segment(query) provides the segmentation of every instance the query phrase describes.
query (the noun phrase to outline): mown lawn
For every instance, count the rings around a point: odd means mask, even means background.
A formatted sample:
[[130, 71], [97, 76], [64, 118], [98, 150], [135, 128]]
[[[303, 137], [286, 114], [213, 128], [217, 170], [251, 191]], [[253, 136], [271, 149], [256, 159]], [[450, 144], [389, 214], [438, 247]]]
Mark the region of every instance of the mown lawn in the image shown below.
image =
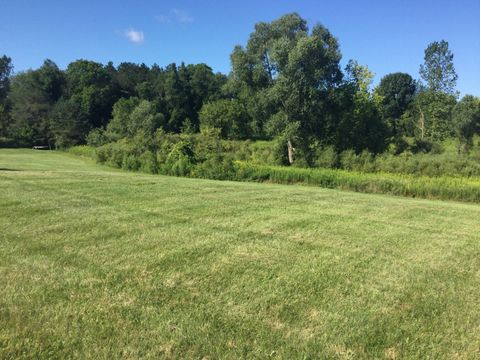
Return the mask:
[[480, 358], [480, 205], [370, 195], [307, 187], [188, 179], [123, 172], [96, 165], [92, 161], [63, 153], [22, 150], [0, 150], [0, 358], [156, 358], [229, 359], [246, 358], [310, 359], [327, 358], [350, 359], [471, 359]]

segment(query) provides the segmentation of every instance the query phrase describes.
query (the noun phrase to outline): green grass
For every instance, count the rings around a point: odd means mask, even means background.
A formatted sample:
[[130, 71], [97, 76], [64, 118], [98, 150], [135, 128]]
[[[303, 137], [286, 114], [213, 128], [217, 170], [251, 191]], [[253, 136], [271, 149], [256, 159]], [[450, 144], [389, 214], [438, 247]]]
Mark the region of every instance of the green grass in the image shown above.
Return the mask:
[[124, 172], [97, 165], [91, 160], [66, 153], [0, 149], [0, 357], [41, 359], [96, 358], [289, 359], [337, 358], [342, 359], [471, 359], [480, 358], [480, 205], [423, 200], [354, 193], [310, 187], [188, 179]]

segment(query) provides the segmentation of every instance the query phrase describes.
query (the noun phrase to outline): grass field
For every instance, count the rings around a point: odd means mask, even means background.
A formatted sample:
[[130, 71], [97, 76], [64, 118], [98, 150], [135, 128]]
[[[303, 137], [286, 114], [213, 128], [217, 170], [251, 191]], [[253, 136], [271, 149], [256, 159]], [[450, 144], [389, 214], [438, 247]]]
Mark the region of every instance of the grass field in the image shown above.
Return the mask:
[[362, 194], [300, 186], [225, 182], [130, 173], [99, 166], [92, 161], [64, 153], [0, 149], [0, 359], [21, 358], [109, 358], [282, 359], [471, 359], [480, 358], [480, 205]]

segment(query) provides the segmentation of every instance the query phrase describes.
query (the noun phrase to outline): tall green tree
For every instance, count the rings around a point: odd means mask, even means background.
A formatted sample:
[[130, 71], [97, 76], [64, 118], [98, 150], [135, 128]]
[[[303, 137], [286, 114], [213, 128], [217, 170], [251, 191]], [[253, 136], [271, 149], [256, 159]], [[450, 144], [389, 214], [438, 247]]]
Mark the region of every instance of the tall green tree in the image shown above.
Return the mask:
[[9, 106], [7, 100], [7, 96], [10, 89], [10, 77], [13, 71], [13, 67], [11, 59], [4, 54], [0, 59], [0, 137], [8, 137], [8, 128], [10, 120], [9, 113]]
[[[246, 48], [236, 46], [232, 54], [232, 71], [227, 88], [233, 95], [246, 104], [256, 129], [262, 132], [264, 127], [269, 134], [277, 137], [288, 155], [289, 162], [293, 163], [295, 155], [308, 158], [310, 146], [319, 136], [323, 136], [326, 120], [329, 116], [328, 102], [332, 91], [340, 83], [342, 76], [339, 63], [341, 57], [337, 41], [323, 25], [317, 25], [310, 31], [305, 20], [294, 12], [269, 23], [262, 22], [257, 24], [248, 41]], [[254, 99], [252, 103], [249, 99]]]
[[473, 137], [476, 133], [480, 133], [480, 99], [470, 95], [466, 95], [456, 104], [453, 110], [453, 120], [460, 145], [458, 151], [467, 152], [473, 147]]
[[[341, 57], [338, 42], [324, 26], [316, 25], [309, 34], [306, 30], [303, 21], [292, 22], [290, 17], [278, 19], [281, 24], [284, 20], [289, 24], [298, 25], [291, 31], [287, 31], [272, 44], [274, 50], [270, 59], [277, 74], [272, 89], [272, 93], [280, 103], [278, 115], [271, 119], [282, 120], [276, 126], [278, 134], [286, 142], [289, 163], [293, 163], [295, 150], [300, 152], [305, 160], [309, 163], [310, 145], [318, 139], [324, 137], [329, 117], [329, 98], [341, 81], [342, 75], [339, 64]], [[289, 30], [289, 27], [280, 26], [281, 29]]]
[[184, 124], [190, 121], [189, 116], [191, 114], [190, 91], [188, 83], [188, 78], [184, 72], [186, 71], [174, 63], [166, 67], [163, 87], [163, 91], [165, 103], [167, 104], [168, 114], [166, 129], [167, 131], [176, 132], [180, 132]]
[[56, 102], [61, 98], [64, 87], [65, 80], [63, 72], [52, 61], [47, 59], [39, 69], [17, 74], [12, 80], [9, 98], [12, 106], [11, 114], [12, 120], [11, 128], [12, 134], [16, 139], [24, 143], [45, 145], [46, 144], [53, 146], [54, 141], [54, 137], [51, 130], [50, 114]]
[[138, 96], [137, 87], [141, 84], [147, 81], [149, 73], [149, 68], [144, 64], [137, 64], [129, 62], [122, 62], [118, 66], [114, 75], [114, 78], [119, 88], [122, 97]]
[[65, 148], [79, 144], [85, 143], [85, 138], [90, 129], [86, 113], [82, 111], [80, 103], [73, 98], [68, 99], [60, 98], [54, 105], [51, 110], [49, 116], [49, 128], [54, 140], [55, 146], [57, 148]]
[[67, 92], [66, 97], [80, 104], [80, 109], [85, 117], [88, 119], [89, 127], [93, 128], [106, 126], [111, 116], [112, 107], [116, 100], [113, 84], [112, 73], [100, 63], [84, 60], [78, 60], [69, 64], [66, 71], [67, 85]]
[[381, 80], [376, 89], [376, 93], [381, 97], [381, 113], [385, 122], [388, 124], [393, 139], [397, 139], [401, 134], [401, 119], [411, 104], [414, 98], [416, 90], [416, 85], [414, 80], [409, 74], [397, 72], [385, 75]]
[[243, 139], [248, 138], [251, 133], [249, 126], [249, 118], [245, 106], [239, 101], [235, 99], [229, 99], [227, 100], [219, 100], [207, 103], [203, 106], [199, 114], [201, 129], [219, 129], [221, 137], [232, 139]]
[[415, 100], [413, 112], [414, 116], [414, 122], [421, 139], [426, 138], [436, 141], [442, 140], [455, 134], [455, 130], [452, 118], [452, 111], [456, 101], [455, 85], [458, 77], [455, 71], [453, 60], [453, 54], [449, 49], [448, 41], [443, 41], [430, 43], [425, 51], [424, 63], [420, 67], [420, 75], [426, 84], [426, 88], [421, 90]]
[[146, 100], [142, 100], [136, 97], [131, 97], [129, 98], [121, 98], [113, 105], [113, 117], [107, 127], [106, 135], [112, 140], [117, 140], [126, 137], [133, 138], [137, 133], [141, 131], [145, 134], [152, 136], [157, 129], [165, 125], [165, 119], [163, 114], [159, 112], [154, 102]]
[[231, 54], [232, 72], [225, 90], [229, 95], [238, 99], [245, 105], [251, 118], [250, 122], [257, 136], [262, 136], [267, 129], [278, 128], [278, 126], [265, 126], [270, 118], [281, 119], [280, 115], [273, 116], [278, 110], [280, 105], [278, 96], [274, 95], [275, 91], [271, 91], [273, 86], [278, 80], [280, 72], [285, 70], [289, 52], [293, 49], [301, 36], [308, 36], [308, 28], [305, 20], [295, 13], [290, 13], [270, 23], [262, 22], [255, 25], [255, 29], [248, 41], [246, 47], [236, 46]]
[[10, 84], [10, 77], [13, 71], [13, 67], [11, 59], [4, 54], [0, 59], [0, 104], [4, 104], [9, 90]]
[[453, 62], [454, 55], [449, 49], [448, 41], [442, 40], [439, 42], [436, 41], [429, 44], [425, 51], [424, 64], [420, 65], [420, 74], [429, 89], [434, 92], [440, 92], [453, 95], [455, 92], [455, 88], [458, 77], [455, 70]]
[[446, 139], [455, 135], [455, 129], [452, 117], [452, 112], [456, 102], [456, 98], [452, 95], [440, 92], [436, 92], [429, 90], [425, 90], [418, 93], [412, 105], [409, 113], [410, 123], [413, 124], [413, 135], [417, 138], [424, 140], [441, 141]]
[[358, 153], [365, 149], [375, 153], [382, 152], [385, 148], [388, 131], [380, 113], [381, 103], [382, 98], [377, 93], [370, 90], [374, 75], [367, 66], [361, 65], [351, 59], [345, 69], [346, 77], [342, 88], [343, 98], [340, 120], [336, 128], [335, 145], [338, 151], [351, 149]]

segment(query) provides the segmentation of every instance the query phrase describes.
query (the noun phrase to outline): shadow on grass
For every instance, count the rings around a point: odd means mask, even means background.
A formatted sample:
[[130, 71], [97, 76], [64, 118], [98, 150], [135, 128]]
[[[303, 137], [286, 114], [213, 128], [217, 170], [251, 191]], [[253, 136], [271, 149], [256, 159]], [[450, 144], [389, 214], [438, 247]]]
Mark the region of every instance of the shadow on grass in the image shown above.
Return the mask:
[[0, 168], [0, 171], [9, 171], [13, 172], [22, 171], [24, 170], [16, 169], [4, 168]]

